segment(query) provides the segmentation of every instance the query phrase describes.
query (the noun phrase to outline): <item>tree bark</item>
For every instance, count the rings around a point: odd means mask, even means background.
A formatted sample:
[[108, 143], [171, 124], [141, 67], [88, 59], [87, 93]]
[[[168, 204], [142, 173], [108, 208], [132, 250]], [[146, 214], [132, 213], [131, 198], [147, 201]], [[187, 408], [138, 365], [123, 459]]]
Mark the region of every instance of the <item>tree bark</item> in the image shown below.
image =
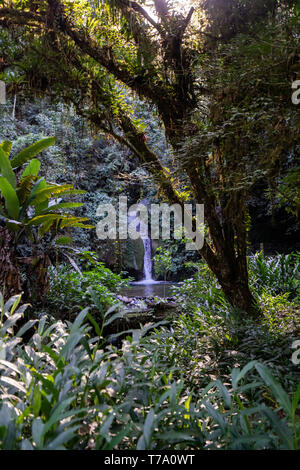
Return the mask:
[[21, 277], [16, 258], [16, 254], [13, 240], [12, 236], [7, 228], [0, 226], [0, 288], [5, 300], [12, 296], [21, 292]]
[[29, 257], [17, 258], [17, 262], [23, 265], [26, 276], [27, 282], [23, 285], [24, 295], [24, 299], [34, 301], [41, 301], [47, 292], [49, 288], [49, 276], [48, 269], [51, 264], [50, 259], [48, 255], [43, 254], [35, 257], [33, 256]]
[[255, 299], [244, 279], [241, 277], [234, 280], [226, 279], [226, 281], [220, 281], [223, 290], [226, 297], [232, 306], [236, 309], [243, 312], [248, 314], [253, 317], [258, 317], [260, 312]]

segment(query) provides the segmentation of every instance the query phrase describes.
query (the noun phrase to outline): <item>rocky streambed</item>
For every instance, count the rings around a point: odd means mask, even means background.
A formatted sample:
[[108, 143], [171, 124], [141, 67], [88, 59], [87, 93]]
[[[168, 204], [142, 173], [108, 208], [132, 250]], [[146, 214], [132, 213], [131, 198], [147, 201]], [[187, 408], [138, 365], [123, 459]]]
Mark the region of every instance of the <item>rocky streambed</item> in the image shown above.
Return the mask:
[[179, 304], [173, 296], [164, 298], [136, 296], [137, 297], [130, 297], [119, 295], [120, 306], [119, 310], [123, 317], [119, 318], [105, 329], [105, 335], [112, 335], [128, 331], [129, 330], [138, 330], [145, 325], [156, 324], [162, 321], [164, 325], [169, 325], [178, 314], [179, 310]]

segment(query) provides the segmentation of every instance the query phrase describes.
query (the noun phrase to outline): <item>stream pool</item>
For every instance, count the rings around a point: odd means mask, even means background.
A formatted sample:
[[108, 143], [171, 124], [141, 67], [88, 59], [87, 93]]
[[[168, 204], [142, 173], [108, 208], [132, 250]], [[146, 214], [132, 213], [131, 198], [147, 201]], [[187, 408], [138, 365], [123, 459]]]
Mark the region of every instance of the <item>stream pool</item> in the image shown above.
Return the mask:
[[163, 298], [172, 296], [172, 287], [178, 286], [178, 283], [166, 282], [155, 281], [151, 280], [151, 281], [132, 282], [129, 287], [122, 289], [121, 294], [129, 298], [136, 297], [153, 297], [155, 296]]

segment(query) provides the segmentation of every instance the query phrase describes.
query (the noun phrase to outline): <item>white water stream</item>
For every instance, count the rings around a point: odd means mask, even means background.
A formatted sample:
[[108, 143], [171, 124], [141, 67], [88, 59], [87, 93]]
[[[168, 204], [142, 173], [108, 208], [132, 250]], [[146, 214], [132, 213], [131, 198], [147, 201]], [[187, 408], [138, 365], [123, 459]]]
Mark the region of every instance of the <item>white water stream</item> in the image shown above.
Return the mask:
[[[152, 284], [156, 283], [152, 276], [153, 269], [152, 254], [151, 240], [149, 235], [142, 237], [144, 248], [144, 264], [143, 273], [144, 277], [142, 281], [138, 282], [141, 284]], [[136, 213], [129, 213], [129, 221], [134, 219], [136, 223], [139, 224], [139, 232], [148, 234], [148, 227], [145, 227], [142, 220], [141, 221]], [[139, 204], [142, 204], [147, 207], [146, 201], [143, 201]]]

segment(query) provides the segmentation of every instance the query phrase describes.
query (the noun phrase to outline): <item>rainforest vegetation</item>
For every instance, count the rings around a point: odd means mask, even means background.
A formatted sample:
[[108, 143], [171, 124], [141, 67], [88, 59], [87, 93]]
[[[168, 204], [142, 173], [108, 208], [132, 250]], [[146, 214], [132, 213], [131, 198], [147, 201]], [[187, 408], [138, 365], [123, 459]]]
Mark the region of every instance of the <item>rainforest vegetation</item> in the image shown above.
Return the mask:
[[[299, 450], [300, 444], [300, 82], [300, 0], [0, 0], [0, 450]], [[129, 206], [142, 203], [150, 214], [152, 205], [204, 205], [204, 244], [191, 252], [186, 249], [191, 240], [175, 232], [175, 213], [171, 216], [171, 237], [125, 239], [122, 235], [99, 240], [97, 228], [101, 216], [98, 207], [118, 206], [120, 196], [127, 198]], [[163, 233], [165, 221], [161, 217], [158, 224]], [[194, 228], [199, 223], [193, 211]]]

